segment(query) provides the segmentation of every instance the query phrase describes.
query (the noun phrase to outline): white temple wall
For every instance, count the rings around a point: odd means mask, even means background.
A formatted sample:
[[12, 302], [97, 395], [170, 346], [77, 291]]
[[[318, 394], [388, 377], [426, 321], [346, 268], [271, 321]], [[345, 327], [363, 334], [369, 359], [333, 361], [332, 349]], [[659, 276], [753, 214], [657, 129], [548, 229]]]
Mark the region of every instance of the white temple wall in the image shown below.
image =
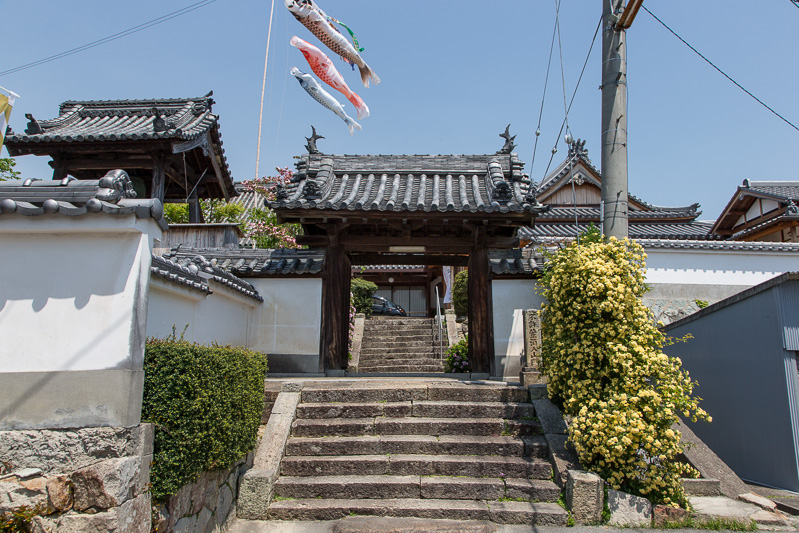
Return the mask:
[[0, 389], [0, 430], [17, 429], [104, 426], [133, 426], [140, 422], [147, 299], [152, 242], [162, 234], [155, 220], [127, 216], [98, 214], [93, 216], [67, 217], [62, 215], [4, 216], [0, 227], [0, 247], [4, 258], [0, 263]]

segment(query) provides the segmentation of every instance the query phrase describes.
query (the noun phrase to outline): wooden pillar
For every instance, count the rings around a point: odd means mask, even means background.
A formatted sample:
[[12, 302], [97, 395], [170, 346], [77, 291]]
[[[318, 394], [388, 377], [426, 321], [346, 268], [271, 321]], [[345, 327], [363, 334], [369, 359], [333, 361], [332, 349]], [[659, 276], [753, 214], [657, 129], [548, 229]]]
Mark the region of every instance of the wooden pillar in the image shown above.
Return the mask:
[[484, 245], [478, 244], [471, 252], [469, 256], [468, 271], [468, 345], [470, 364], [473, 372], [494, 374], [494, 349], [492, 295], [490, 269], [488, 250]]
[[158, 198], [162, 203], [164, 202], [165, 188], [165, 159], [163, 154], [159, 153], [153, 157], [153, 171], [151, 187], [151, 198]]
[[66, 166], [63, 160], [58, 156], [54, 156], [51, 164], [54, 170], [52, 179], [55, 181], [59, 181], [67, 177], [68, 171]]
[[336, 242], [328, 247], [325, 260], [323, 279], [322, 304], [322, 320], [321, 353], [325, 368], [333, 370], [343, 370], [347, 368], [349, 351], [348, 341], [349, 329], [349, 315], [351, 272], [351, 262], [342, 246]]
[[197, 191], [195, 187], [188, 200], [189, 223], [203, 223], [204, 221], [200, 203]]

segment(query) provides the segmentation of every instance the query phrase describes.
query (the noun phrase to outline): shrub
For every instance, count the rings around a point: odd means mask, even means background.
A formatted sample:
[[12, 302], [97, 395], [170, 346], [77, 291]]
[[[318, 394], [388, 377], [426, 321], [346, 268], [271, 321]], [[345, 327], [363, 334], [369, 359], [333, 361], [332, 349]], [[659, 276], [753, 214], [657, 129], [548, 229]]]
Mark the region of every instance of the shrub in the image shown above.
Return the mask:
[[687, 467], [676, 460], [682, 449], [679, 432], [670, 429], [680, 413], [687, 417], [711, 419], [698, 405], [699, 399], [691, 396], [695, 384], [681, 368], [681, 361], [661, 352], [666, 340], [658, 330], [641, 298], [646, 289], [644, 281], [645, 255], [642, 248], [634, 242], [588, 238], [549, 255], [544, 275], [539, 285], [546, 300], [542, 322], [543, 342], [543, 370], [549, 376], [548, 394], [574, 417], [568, 433], [583, 465], [601, 475], [614, 488], [642, 495], [657, 503], [686, 505], [680, 480]]
[[154, 497], [158, 498], [170, 495], [205, 471], [228, 467], [254, 448], [263, 405], [263, 390], [267, 366], [266, 355], [241, 348], [226, 346], [204, 346], [174, 339], [174, 335], [168, 339], [151, 339], [147, 342], [144, 361], [145, 377], [142, 420], [154, 423], [156, 427], [154, 457], [150, 478]]
[[457, 316], [464, 316], [468, 314], [468, 271], [464, 270], [456, 274], [454, 279], [452, 291], [452, 300], [454, 309]]
[[372, 315], [373, 296], [378, 288], [375, 283], [359, 278], [353, 278], [351, 281], [351, 286], [352, 304], [355, 308], [357, 313], [364, 313], [368, 317]]
[[447, 356], [445, 360], [445, 372], [450, 373], [471, 372], [471, 368], [468, 356], [468, 336], [464, 336], [461, 340], [449, 347], [447, 351]]

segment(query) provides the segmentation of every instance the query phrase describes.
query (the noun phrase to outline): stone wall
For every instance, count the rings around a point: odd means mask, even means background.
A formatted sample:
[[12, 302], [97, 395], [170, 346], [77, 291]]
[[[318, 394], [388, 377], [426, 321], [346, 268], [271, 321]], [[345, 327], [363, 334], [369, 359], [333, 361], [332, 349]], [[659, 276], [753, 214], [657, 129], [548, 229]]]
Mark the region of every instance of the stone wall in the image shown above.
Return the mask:
[[217, 531], [224, 526], [231, 517], [241, 475], [252, 466], [254, 456], [252, 452], [228, 469], [216, 470], [202, 474], [195, 482], [185, 485], [174, 495], [163, 502], [156, 505], [156, 514], [153, 518], [156, 532], [203, 533]]
[[23, 505], [39, 508], [41, 516], [34, 519], [39, 531], [77, 532], [88, 531], [149, 533], [151, 521], [151, 499], [147, 489], [153, 449], [153, 427], [149, 424], [141, 424], [132, 428], [87, 428], [72, 430], [38, 430], [0, 431], [0, 457], [3, 463], [0, 478], [0, 511], [8, 511]]

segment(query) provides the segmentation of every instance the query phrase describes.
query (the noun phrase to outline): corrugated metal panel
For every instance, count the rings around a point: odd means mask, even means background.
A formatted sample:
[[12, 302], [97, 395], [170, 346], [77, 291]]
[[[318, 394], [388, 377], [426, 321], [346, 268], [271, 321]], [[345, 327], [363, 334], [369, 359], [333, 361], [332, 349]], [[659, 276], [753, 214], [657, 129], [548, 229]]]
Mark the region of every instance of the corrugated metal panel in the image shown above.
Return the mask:
[[792, 428], [794, 443], [794, 454], [793, 458], [794, 464], [794, 472], [799, 472], [799, 377], [797, 374], [797, 356], [795, 352], [786, 352], [785, 360], [785, 377], [787, 386], [788, 400], [791, 416]]
[[799, 473], [799, 377], [797, 373], [797, 350], [799, 350], [799, 281], [790, 279], [773, 288], [778, 307], [780, 323], [783, 331], [784, 359], [787, 398], [791, 418], [790, 422], [794, 440], [793, 471]]
[[688, 423], [698, 436], [709, 446], [742, 478], [787, 490], [799, 490], [799, 472], [797, 468], [797, 446], [795, 429], [796, 391], [788, 388], [796, 386], [794, 369], [790, 385], [786, 383], [785, 351], [783, 347], [783, 328], [786, 324], [780, 319], [786, 313], [780, 310], [780, 298], [776, 295], [784, 283], [730, 304], [689, 322], [666, 328], [667, 334], [678, 337], [690, 333], [695, 337], [688, 342], [675, 344], [664, 349], [669, 355], [682, 357], [684, 367], [699, 384], [696, 394], [704, 399], [701, 405], [713, 416], [713, 423]]

